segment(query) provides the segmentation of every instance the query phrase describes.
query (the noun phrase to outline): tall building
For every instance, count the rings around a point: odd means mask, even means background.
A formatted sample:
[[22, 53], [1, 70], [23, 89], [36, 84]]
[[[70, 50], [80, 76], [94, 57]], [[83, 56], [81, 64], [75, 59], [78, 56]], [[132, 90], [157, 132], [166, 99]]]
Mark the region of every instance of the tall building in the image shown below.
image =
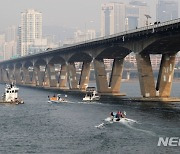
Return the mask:
[[124, 31], [125, 29], [125, 5], [124, 3], [112, 2], [113, 3], [102, 4], [101, 11], [101, 35], [104, 36], [113, 34]]
[[170, 20], [177, 19], [178, 17], [178, 1], [168, 0], [159, 0], [157, 6], [157, 21], [164, 22]]
[[6, 38], [6, 42], [15, 41], [17, 41], [17, 30], [16, 26], [12, 25], [14, 26], [10, 26], [6, 28], [6, 34], [5, 32]]
[[104, 36], [113, 34], [121, 32], [128, 30], [134, 29], [136, 28], [145, 26], [146, 20], [145, 14], [149, 14], [149, 12], [148, 7], [146, 3], [141, 1], [133, 0], [128, 5], [127, 1], [126, 3], [115, 2], [104, 4], [102, 5], [101, 10], [101, 36]]
[[128, 4], [130, 5], [126, 5], [126, 30], [137, 29], [135, 28], [143, 27], [147, 24], [146, 23], [147, 17], [146, 19], [145, 15], [149, 15], [148, 7], [146, 3], [145, 2], [137, 1], [132, 1]]
[[29, 47], [33, 44], [36, 39], [42, 39], [42, 13], [34, 10], [33, 9], [29, 9], [24, 12], [21, 13], [21, 39], [20, 37], [21, 43], [21, 56], [23, 56], [29, 54]]
[[5, 38], [5, 34], [0, 34], [0, 61], [3, 61], [4, 59], [4, 50]]

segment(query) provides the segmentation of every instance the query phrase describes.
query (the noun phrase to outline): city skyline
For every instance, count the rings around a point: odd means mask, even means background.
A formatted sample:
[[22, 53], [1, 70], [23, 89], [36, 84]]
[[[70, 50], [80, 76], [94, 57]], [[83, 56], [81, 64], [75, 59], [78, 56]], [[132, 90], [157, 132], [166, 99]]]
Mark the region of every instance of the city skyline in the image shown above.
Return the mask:
[[[51, 33], [47, 34], [42, 32], [42, 27], [45, 26], [44, 19], [46, 19], [46, 15], [44, 15], [43, 11], [34, 8], [21, 11], [19, 16], [20, 22], [17, 26], [8, 26], [9, 30], [6, 26], [6, 33], [0, 33], [1, 37], [0, 41], [1, 45], [0, 55], [1, 59], [8, 59], [12, 57], [23, 56], [28, 54], [32, 54], [40, 52], [45, 51], [50, 48], [54, 48], [88, 40], [101, 36], [109, 35], [125, 31], [142, 27], [147, 24], [153, 24], [152, 19], [152, 15], [149, 19], [149, 23], [145, 15], [150, 15], [150, 9], [146, 0], [116, 0], [112, 2], [107, 0], [101, 0], [100, 8], [98, 8], [100, 17], [99, 21], [100, 23], [99, 28], [95, 30], [95, 21], [93, 20], [84, 23], [84, 27], [80, 28], [74, 28], [72, 32], [70, 37], [66, 34], [69, 32], [69, 28], [65, 31], [56, 29], [56, 34]], [[156, 12], [162, 16], [164, 12], [169, 14], [176, 13], [176, 16], [167, 16], [166, 20], [162, 18], [158, 18], [158, 21], [163, 21], [170, 20], [170, 17], [177, 18], [178, 10], [178, 6], [174, 11], [172, 6], [171, 8], [168, 7], [178, 3], [171, 3], [177, 0], [155, 0], [152, 2], [158, 2], [157, 8], [155, 8]], [[168, 1], [168, 3], [165, 2], [166, 5], [161, 5], [161, 9], [159, 9], [159, 4], [164, 1]], [[60, 36], [67, 35], [63, 39], [56, 39]], [[17, 37], [15, 37], [15, 30], [19, 30], [17, 32]], [[50, 28], [54, 30], [53, 26]], [[41, 19], [43, 15], [43, 20]]]
[[[72, 1], [66, 0], [55, 0], [51, 1], [51, 3], [47, 0], [41, 0], [37, 1], [33, 0], [29, 1], [18, 0], [18, 2], [15, 2], [8, 0], [2, 3], [0, 7], [1, 11], [0, 20], [4, 22], [0, 25], [0, 32], [1, 32], [8, 26], [14, 25], [18, 26], [20, 23], [20, 19], [19, 17], [21, 13], [25, 10], [33, 8], [34, 9], [41, 11], [43, 14], [43, 25], [48, 26], [59, 26], [72, 28], [79, 29], [84, 29], [86, 25], [87, 28], [93, 28], [97, 30], [95, 31], [100, 31], [101, 6], [101, 4], [106, 3], [112, 2], [111, 0], [102, 0], [98, 1], [94, 0], [90, 1], [78, 0], [74, 2]], [[150, 15], [152, 16], [152, 20], [155, 21], [155, 19], [154, 19], [156, 15], [155, 13], [157, 0], [153, 0], [150, 2], [146, 0], [139, 0], [141, 1], [145, 1], [150, 7]], [[130, 0], [127, 1], [123, 0], [114, 0], [113, 2], [129, 2]], [[7, 10], [8, 7], [8, 12]]]

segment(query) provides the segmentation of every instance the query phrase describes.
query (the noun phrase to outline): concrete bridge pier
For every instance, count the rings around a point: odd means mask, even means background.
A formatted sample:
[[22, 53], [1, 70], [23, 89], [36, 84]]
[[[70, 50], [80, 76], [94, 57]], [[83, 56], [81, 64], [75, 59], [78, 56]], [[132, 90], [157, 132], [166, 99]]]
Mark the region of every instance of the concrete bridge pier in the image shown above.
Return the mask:
[[15, 72], [14, 67], [13, 65], [13, 68], [9, 67], [8, 69], [8, 73], [9, 83], [11, 83], [15, 81], [14, 74], [14, 70]]
[[114, 59], [112, 70], [110, 81], [109, 86], [110, 88], [111, 86], [111, 90], [113, 94], [119, 94], [120, 92], [121, 78], [122, 80], [123, 65], [124, 59], [116, 59], [118, 58]]
[[34, 74], [33, 79], [33, 81], [37, 87], [38, 86], [41, 84], [39, 84], [39, 80], [40, 76], [39, 78], [40, 73], [39, 75], [40, 70], [39, 66], [35, 65], [33, 71], [34, 69], [34, 73], [33, 76]]
[[139, 75], [139, 79], [141, 94], [144, 97], [155, 97], [156, 95], [155, 85], [153, 73], [152, 67], [150, 59], [150, 55], [148, 54], [136, 54], [136, 58], [138, 71]]
[[36, 86], [37, 74], [36, 72], [34, 63], [33, 64], [32, 78], [31, 81], [32, 86]]
[[96, 79], [97, 91], [102, 95], [121, 95], [120, 92], [120, 86], [122, 75], [123, 63], [123, 59], [114, 59], [113, 67], [112, 69], [111, 78], [108, 86], [108, 83], [106, 73], [105, 67], [103, 59], [94, 59], [94, 66]]
[[30, 78], [29, 69], [23, 65], [23, 69], [22, 67], [23, 73], [23, 84], [30, 84], [31, 82], [30, 83]]
[[22, 84], [22, 78], [21, 67], [17, 67], [16, 65], [15, 70], [15, 72], [14, 72], [16, 84]]
[[89, 62], [83, 62], [81, 73], [79, 84], [79, 89], [83, 91], [86, 90], [87, 86], [88, 87], [90, 72], [90, 67], [91, 63]]
[[169, 97], [171, 92], [173, 78], [174, 74], [175, 60], [176, 54], [174, 53], [172, 54], [163, 54], [162, 57], [160, 67], [159, 74], [157, 82], [156, 90], [159, 91], [159, 96], [162, 97]]
[[49, 82], [50, 84], [49, 83], [50, 87], [57, 87], [57, 84], [56, 73], [54, 64], [49, 63], [48, 65], [47, 63], [47, 72], [49, 80]]
[[50, 87], [50, 83], [49, 79], [48, 70], [47, 72], [48, 68], [46, 67], [48, 67], [46, 63], [44, 72], [43, 77], [43, 86], [46, 87]]
[[1, 78], [2, 82], [7, 83], [9, 82], [8, 75], [7, 68], [3, 68], [5, 67], [1, 68]]
[[66, 64], [62, 64], [61, 67], [60, 74], [59, 85], [60, 89], [65, 89], [67, 86], [67, 65]]
[[68, 75], [69, 89], [74, 90], [78, 89], [79, 87], [78, 88], [78, 83], [76, 75], [76, 72], [75, 63], [73, 62], [69, 63], [68, 64]]

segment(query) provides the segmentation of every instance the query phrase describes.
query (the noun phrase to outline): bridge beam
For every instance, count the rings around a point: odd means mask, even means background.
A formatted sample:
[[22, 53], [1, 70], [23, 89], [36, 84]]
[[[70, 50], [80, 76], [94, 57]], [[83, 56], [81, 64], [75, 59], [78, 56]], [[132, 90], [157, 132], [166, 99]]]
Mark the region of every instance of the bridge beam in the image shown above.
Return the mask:
[[156, 88], [157, 91], [159, 91], [159, 96], [162, 97], [169, 97], [171, 92], [173, 78], [174, 74], [175, 60], [176, 54], [163, 54], [162, 57], [160, 67], [157, 83]]
[[139, 80], [140, 84], [141, 94], [143, 97], [155, 97], [156, 95], [155, 85], [154, 80], [153, 72], [149, 54], [136, 54], [137, 68], [138, 68]]

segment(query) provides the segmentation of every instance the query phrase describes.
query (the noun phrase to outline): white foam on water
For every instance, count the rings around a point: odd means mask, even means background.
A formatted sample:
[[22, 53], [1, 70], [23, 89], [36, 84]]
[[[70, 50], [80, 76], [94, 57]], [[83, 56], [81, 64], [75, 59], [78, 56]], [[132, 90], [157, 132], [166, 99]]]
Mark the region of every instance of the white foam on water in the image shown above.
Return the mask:
[[90, 101], [86, 101], [82, 102], [77, 102], [80, 104], [102, 104], [102, 103]]
[[94, 127], [99, 128], [103, 128], [104, 127], [104, 123], [102, 123], [96, 126]]
[[142, 132], [152, 136], [157, 136], [154, 132], [142, 129], [139, 129], [132, 126], [127, 123], [124, 123], [124, 125], [131, 129], [135, 130], [136, 131]]

